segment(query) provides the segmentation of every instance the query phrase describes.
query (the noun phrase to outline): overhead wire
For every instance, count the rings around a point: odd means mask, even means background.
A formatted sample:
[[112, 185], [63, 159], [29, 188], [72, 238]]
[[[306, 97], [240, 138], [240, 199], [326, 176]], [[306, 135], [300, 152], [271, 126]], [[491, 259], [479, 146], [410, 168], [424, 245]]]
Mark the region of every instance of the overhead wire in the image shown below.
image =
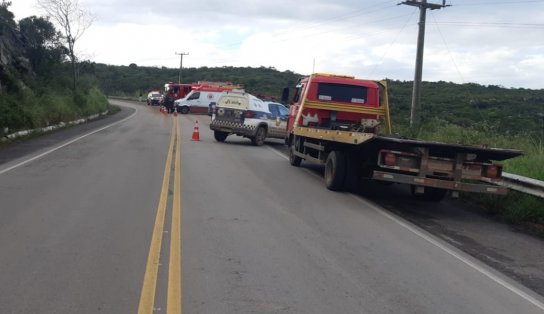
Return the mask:
[[413, 8], [412, 12], [403, 25], [397, 34], [384, 53], [380, 59], [374, 66], [370, 72], [368, 77], [371, 77], [379, 64], [380, 66], [387, 55], [391, 49], [392, 47], [397, 41], [400, 37], [401, 34], [404, 30], [414, 15], [417, 10], [417, 9]]
[[[322, 25], [329, 24], [332, 22], [343, 20], [344, 21], [352, 18], [367, 15], [393, 7], [396, 5], [392, 5], [382, 6], [386, 1], [382, 1], [383, 2], [368, 7], [364, 7], [350, 12], [350, 13], [340, 15], [322, 20], [318, 22], [308, 23], [296, 23], [295, 25], [283, 30], [273, 32], [268, 36], [273, 37], [281, 37], [285, 35], [290, 36], [300, 37], [301, 36], [292, 34], [296, 31], [297, 35], [304, 31], [314, 29]], [[216, 46], [218, 48], [226, 48], [236, 46], [241, 44], [245, 41], [239, 41], [235, 42]], [[373, 8], [375, 7], [379, 7], [374, 10], [368, 10], [369, 8]], [[391, 1], [387, 0], [387, 3]]]
[[[332, 27], [325, 31], [318, 30], [317, 32], [303, 33], [299, 31], [295, 34], [290, 34], [289, 33], [290, 37], [286, 37], [278, 36], [276, 40], [271, 40], [267, 41], [267, 45], [271, 45], [283, 42], [286, 42], [298, 40], [303, 37], [306, 38], [324, 35], [335, 31], [341, 33], [341, 30], [346, 29], [353, 29], [353, 26], [349, 25], [341, 25], [338, 27]], [[395, 20], [406, 16], [406, 14], [378, 18], [371, 20], [367, 20], [362, 24], [358, 21], [357, 27], [361, 27], [363, 25], [374, 24], [385, 21], [395, 19]], [[393, 5], [379, 8], [373, 11], [367, 11], [363, 13], [354, 14], [349, 18], [353, 18], [371, 14], [381, 10], [397, 6]], [[303, 28], [299, 30], [310, 29], [315, 28], [317, 25], [330, 24], [331, 21], [335, 21], [339, 19], [339, 16], [334, 18], [328, 19], [328, 22], [320, 22], [314, 24], [310, 27]], [[240, 59], [232, 59], [223, 59], [215, 60], [208, 64], [216, 65], [234, 61], [238, 61]], [[368, 33], [363, 35], [351, 36], [354, 38], [365, 37], [369, 37]], [[373, 34], [369, 36], [371, 37], [377, 35]], [[288, 32], [286, 31], [281, 31], [281, 33]], [[274, 35], [268, 37], [274, 38]], [[413, 13], [409, 15], [413, 17]]]
[[544, 28], [544, 24], [540, 23], [523, 23], [501, 22], [463, 22], [447, 21], [442, 22], [436, 22], [437, 24], [446, 25], [450, 25], [470, 27], [473, 26], [480, 27], [478, 26], [487, 27], [491, 27], [512, 28], [531, 28], [529, 29], [538, 28]]
[[457, 7], [462, 6], [466, 6], [493, 5], [507, 5], [512, 4], [516, 5], [524, 3], [544, 3], [544, 0], [527, 0], [523, 1], [506, 1], [508, 2], [493, 1], [473, 2], [460, 4], [456, 4], [453, 6]]
[[[469, 96], [471, 100], [475, 99], [474, 95], [473, 94], [469, 88], [465, 85], [467, 82], [464, 77], [458, 66], [452, 53], [447, 42], [445, 37], [442, 32], [440, 28], [435, 15], [434, 15], [431, 10], [431, 15], [434, 21], [434, 25], [438, 32], [440, 36], [454, 66], [458, 74], [461, 79], [461, 85], [465, 90], [465, 91]], [[483, 122], [484, 120], [485, 122], [485, 118], [482, 113], [478, 109], [477, 112]]]

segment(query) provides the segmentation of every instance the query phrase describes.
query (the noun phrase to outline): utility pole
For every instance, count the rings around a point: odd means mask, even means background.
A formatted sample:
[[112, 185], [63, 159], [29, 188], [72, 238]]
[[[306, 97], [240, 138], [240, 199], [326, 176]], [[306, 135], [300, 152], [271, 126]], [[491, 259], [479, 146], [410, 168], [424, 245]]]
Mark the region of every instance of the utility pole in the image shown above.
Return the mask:
[[402, 4], [419, 7], [420, 11], [418, 37], [417, 45], [416, 62], [415, 74], [414, 78], [410, 118], [410, 127], [412, 127], [415, 117], [415, 108], [419, 106], [421, 95], [421, 87], [423, 63], [425, 33], [426, 13], [427, 9], [435, 10], [450, 6], [451, 5], [446, 5], [445, 0], [443, 0], [441, 4], [428, 3], [427, 0], [407, 0], [398, 4]]
[[179, 70], [178, 83], [181, 83], [181, 74], [182, 70], [183, 56], [185, 55], [189, 55], [189, 53], [177, 53], [177, 52], [174, 54], [179, 55], [180, 55], [180, 66]]

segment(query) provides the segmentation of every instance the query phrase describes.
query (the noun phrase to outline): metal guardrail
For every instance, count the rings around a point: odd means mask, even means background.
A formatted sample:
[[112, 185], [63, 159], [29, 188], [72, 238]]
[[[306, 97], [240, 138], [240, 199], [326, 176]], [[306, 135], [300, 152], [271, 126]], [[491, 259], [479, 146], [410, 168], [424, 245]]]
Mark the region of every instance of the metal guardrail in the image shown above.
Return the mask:
[[544, 181], [542, 181], [513, 174], [503, 172], [502, 176], [503, 180], [498, 184], [500, 185], [517, 191], [535, 196], [540, 198], [544, 198]]

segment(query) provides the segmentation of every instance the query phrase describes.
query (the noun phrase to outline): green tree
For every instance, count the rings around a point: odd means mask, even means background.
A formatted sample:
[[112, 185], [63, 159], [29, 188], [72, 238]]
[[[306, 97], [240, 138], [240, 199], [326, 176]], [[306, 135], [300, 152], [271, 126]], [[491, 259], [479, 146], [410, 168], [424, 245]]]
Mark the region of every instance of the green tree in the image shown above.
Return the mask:
[[75, 44], [93, 22], [94, 18], [91, 14], [80, 7], [78, 0], [38, 0], [37, 2], [39, 7], [55, 22], [60, 26], [62, 34], [62, 38], [65, 42], [67, 46], [69, 58], [72, 66], [73, 86], [73, 90], [76, 90], [77, 72], [77, 57], [75, 51]]
[[30, 60], [33, 70], [39, 75], [49, 74], [55, 65], [61, 63], [67, 52], [66, 48], [62, 46], [60, 39], [61, 35], [56, 30], [53, 24], [49, 21], [41, 17], [32, 16], [23, 19], [19, 21], [19, 28], [25, 42], [26, 50], [26, 57]]

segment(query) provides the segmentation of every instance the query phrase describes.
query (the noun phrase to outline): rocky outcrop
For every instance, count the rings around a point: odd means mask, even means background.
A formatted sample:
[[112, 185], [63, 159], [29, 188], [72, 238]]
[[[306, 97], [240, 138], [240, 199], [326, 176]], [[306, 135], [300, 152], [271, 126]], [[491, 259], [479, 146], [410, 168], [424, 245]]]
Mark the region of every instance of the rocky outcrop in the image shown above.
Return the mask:
[[13, 21], [0, 14], [0, 92], [7, 88], [18, 88], [25, 87], [22, 78], [29, 75], [32, 75], [32, 70], [30, 62], [27, 58], [24, 57], [25, 45], [22, 37]]

